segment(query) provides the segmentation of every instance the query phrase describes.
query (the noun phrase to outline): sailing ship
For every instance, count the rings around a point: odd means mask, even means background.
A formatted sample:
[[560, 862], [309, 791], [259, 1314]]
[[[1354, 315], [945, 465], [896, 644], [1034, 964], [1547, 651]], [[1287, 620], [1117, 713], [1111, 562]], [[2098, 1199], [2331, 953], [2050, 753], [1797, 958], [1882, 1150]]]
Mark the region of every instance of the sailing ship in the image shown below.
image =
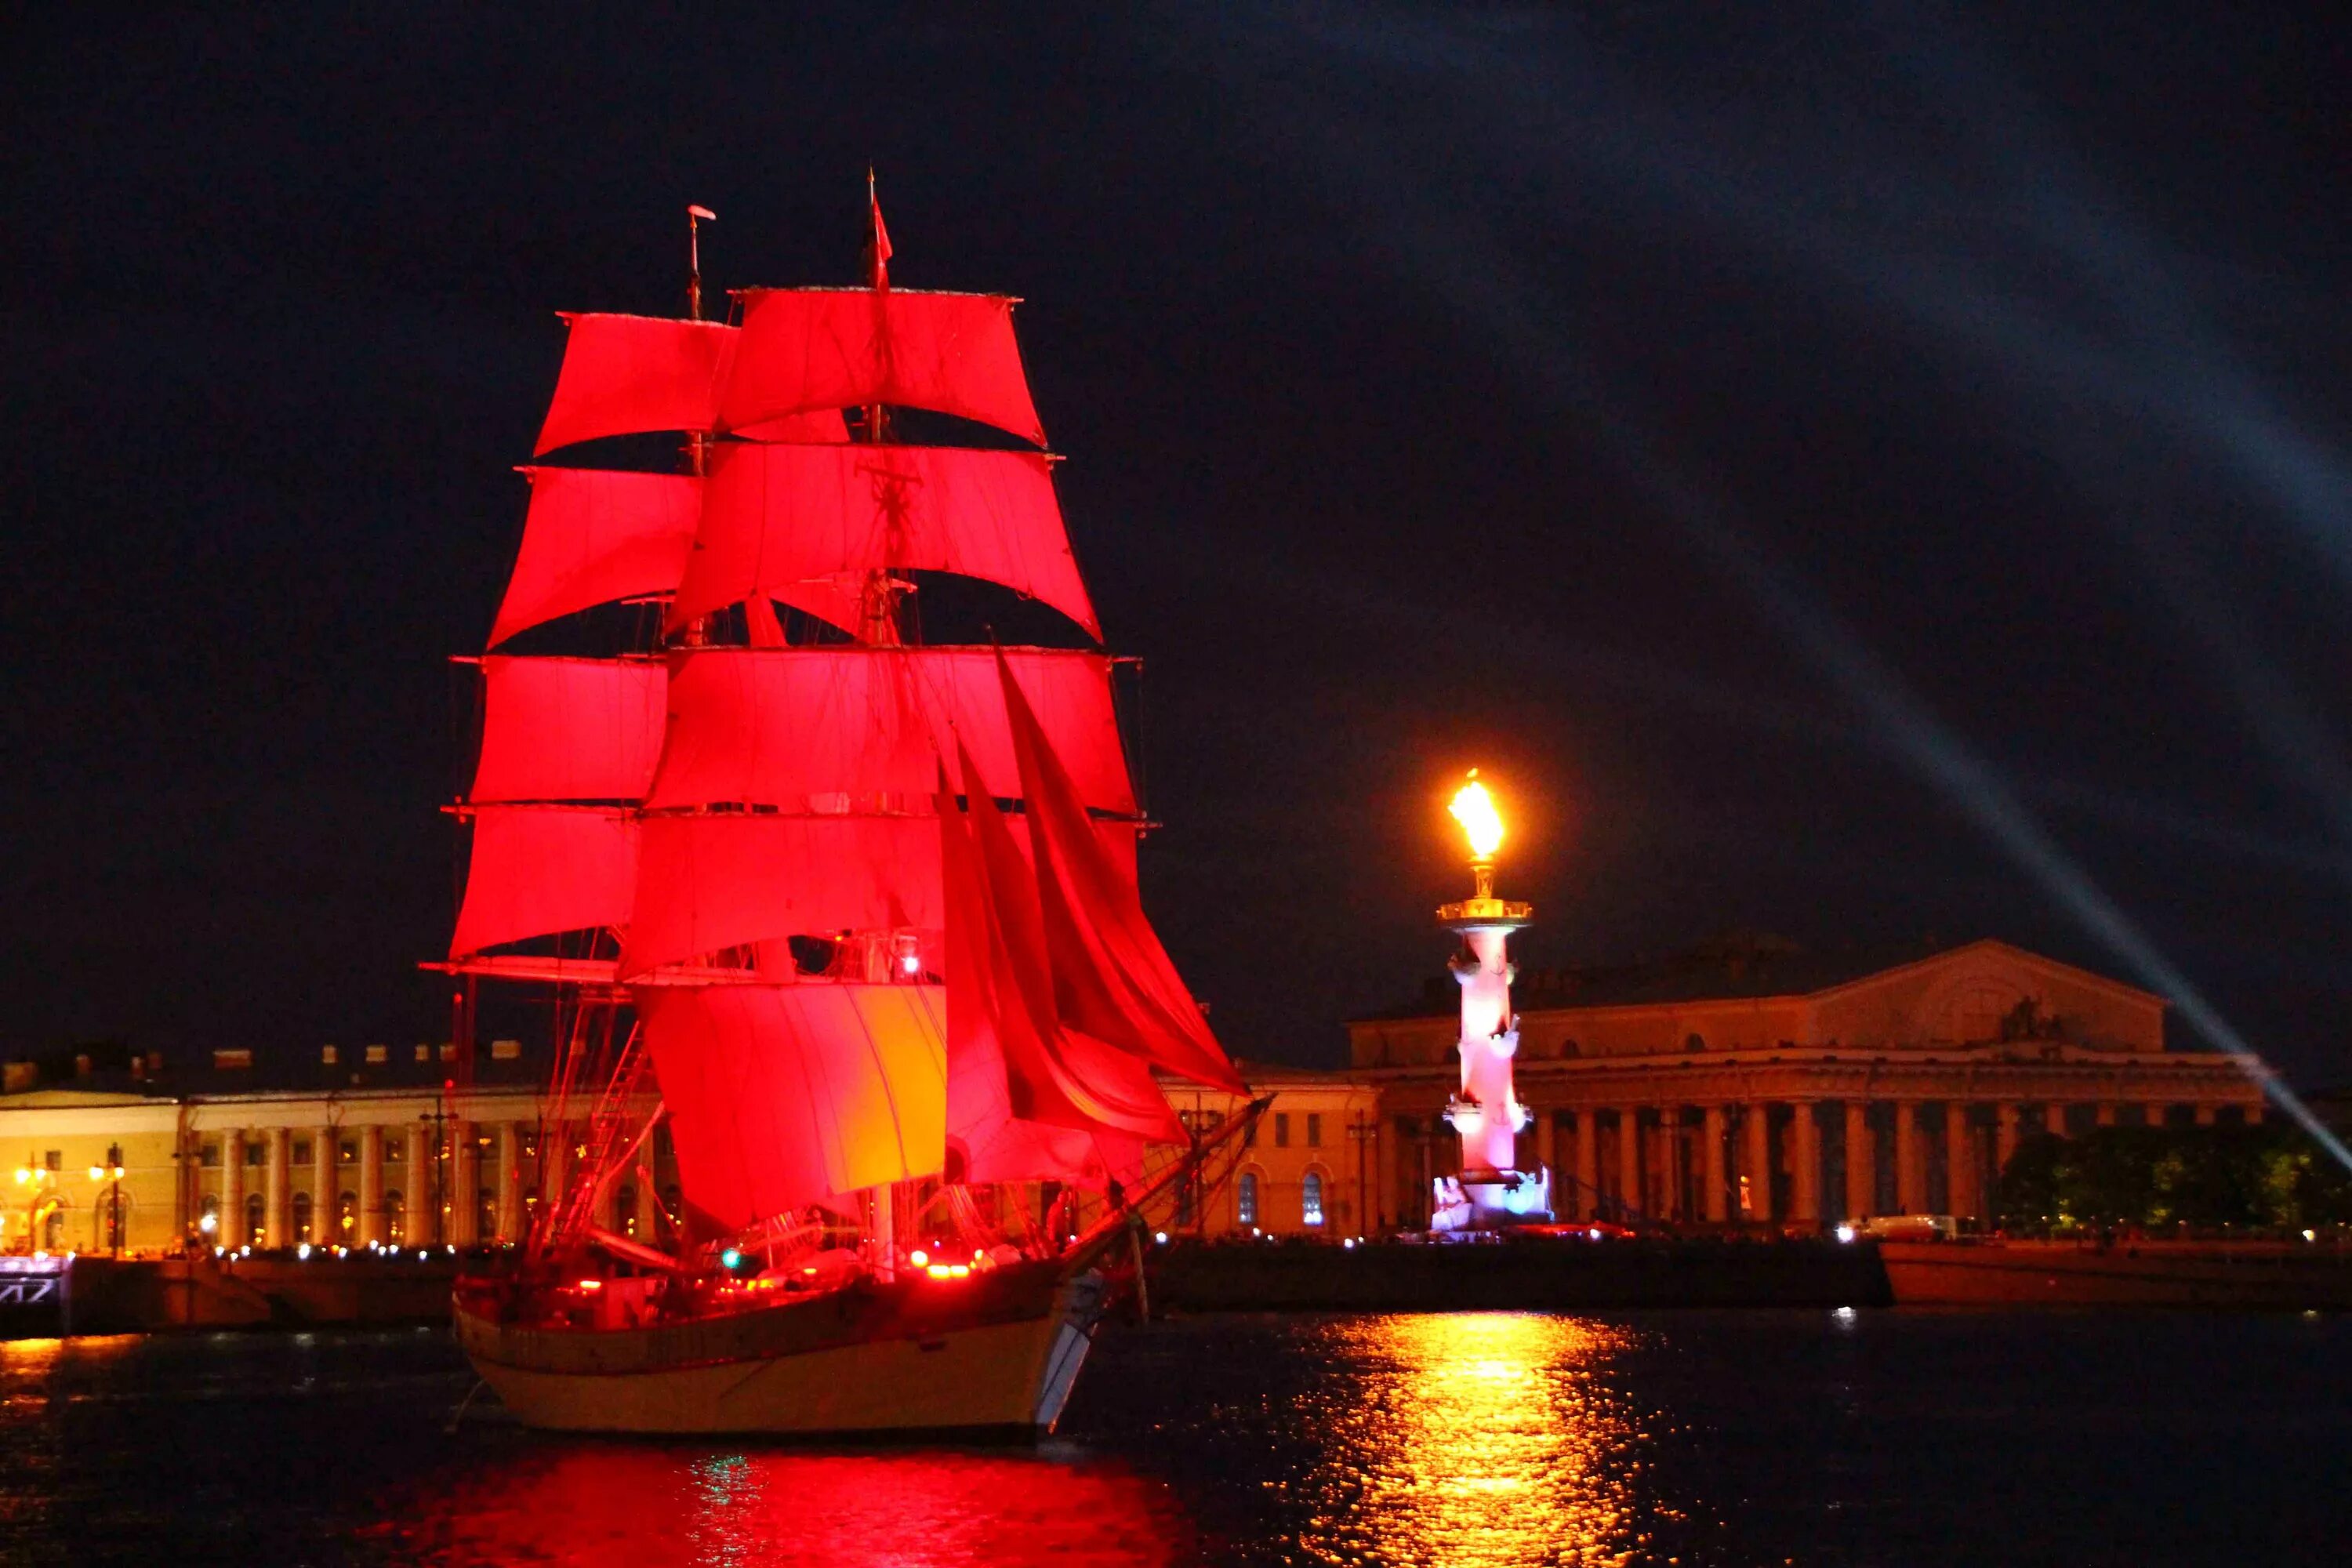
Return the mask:
[[[456, 1331], [483, 1380], [530, 1426], [629, 1432], [1034, 1435], [1055, 1425], [1104, 1308], [1106, 1262], [1129, 1239], [1139, 1273], [1146, 1205], [1192, 1194], [1262, 1104], [1203, 1135], [1173, 1114], [1160, 1075], [1246, 1094], [1142, 911], [1135, 860], [1145, 817], [1121, 735], [1112, 659], [1071, 548], [1004, 296], [892, 288], [889, 243], [871, 186], [863, 286], [739, 289], [726, 321], [703, 319], [698, 226], [712, 215], [689, 208], [690, 279], [683, 319], [576, 313], [535, 454], [520, 550], [479, 667], [483, 729], [471, 785], [456, 807], [471, 844], [450, 955], [465, 1039], [478, 981], [521, 982], [554, 995], [557, 1047], [529, 1240], [501, 1266], [458, 1280]], [[1075, 648], [924, 642], [913, 603], [929, 575], [977, 580], [1047, 607], [1081, 635]], [[644, 471], [541, 462], [584, 443], [680, 434], [683, 460]], [[652, 1190], [657, 1125], [676, 1161], [648, 1236], [599, 1223], [621, 1182]], [[510, 651], [615, 617], [637, 629], [597, 658]], [[900, 440], [918, 421], [966, 433], [964, 446]]]

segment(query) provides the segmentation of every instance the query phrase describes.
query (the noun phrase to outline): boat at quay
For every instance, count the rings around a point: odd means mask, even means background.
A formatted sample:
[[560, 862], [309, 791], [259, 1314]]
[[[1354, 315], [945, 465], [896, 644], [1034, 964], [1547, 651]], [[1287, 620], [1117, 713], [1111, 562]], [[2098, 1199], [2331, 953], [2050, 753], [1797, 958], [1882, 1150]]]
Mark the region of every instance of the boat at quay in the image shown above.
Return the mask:
[[2334, 1241], [2070, 1240], [1982, 1239], [1920, 1241], [1885, 1240], [1876, 1244], [1893, 1300], [1897, 1306], [2165, 1307], [2283, 1310], [2352, 1309], [2352, 1249]]
[[[866, 279], [859, 287], [740, 289], [727, 321], [704, 320], [698, 238], [711, 213], [691, 207], [686, 316], [576, 315], [534, 458], [616, 438], [682, 437], [668, 470], [537, 465], [514, 570], [482, 656], [479, 761], [456, 813], [470, 833], [469, 870], [447, 961], [463, 1042], [484, 979], [551, 994], [556, 1052], [530, 1236], [511, 1262], [458, 1277], [456, 1337], [486, 1384], [528, 1426], [573, 1431], [1028, 1438], [1054, 1428], [1105, 1310], [1107, 1263], [1141, 1257], [1149, 1205], [1197, 1198], [1264, 1106], [1198, 1131], [1179, 1120], [1156, 1075], [1247, 1094], [1142, 911], [1135, 848], [1147, 822], [1119, 726], [1118, 679], [1070, 544], [1012, 326], [1013, 298], [892, 288], [889, 241], [870, 187]], [[944, 578], [991, 587], [1029, 626], [1042, 605], [1081, 647], [929, 640], [915, 595]], [[619, 1184], [653, 1194], [655, 1127], [665, 1125], [679, 1176], [643, 1233], [601, 1221]]]

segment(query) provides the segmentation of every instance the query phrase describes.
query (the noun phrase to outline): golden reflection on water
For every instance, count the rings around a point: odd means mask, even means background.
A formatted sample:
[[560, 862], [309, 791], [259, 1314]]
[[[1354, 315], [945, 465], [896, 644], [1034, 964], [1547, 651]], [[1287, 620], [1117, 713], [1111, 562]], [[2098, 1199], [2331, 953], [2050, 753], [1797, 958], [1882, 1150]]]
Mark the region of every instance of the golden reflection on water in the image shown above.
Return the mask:
[[1479, 1565], [1623, 1563], [1641, 1557], [1645, 1542], [1633, 1504], [1644, 1432], [1633, 1408], [1598, 1374], [1630, 1339], [1617, 1329], [1553, 1316], [1496, 1312], [1385, 1317], [1330, 1324], [1337, 1348], [1362, 1368], [1345, 1400], [1320, 1414], [1331, 1462], [1356, 1469], [1352, 1504], [1318, 1517], [1300, 1545], [1326, 1562]]

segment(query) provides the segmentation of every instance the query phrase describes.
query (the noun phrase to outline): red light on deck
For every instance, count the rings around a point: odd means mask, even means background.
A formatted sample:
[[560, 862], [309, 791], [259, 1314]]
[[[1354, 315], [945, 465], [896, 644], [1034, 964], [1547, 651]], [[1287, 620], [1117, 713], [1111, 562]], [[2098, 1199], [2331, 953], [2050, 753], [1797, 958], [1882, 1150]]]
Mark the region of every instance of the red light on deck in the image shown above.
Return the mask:
[[930, 1264], [926, 1269], [926, 1273], [933, 1279], [957, 1279], [968, 1278], [971, 1271], [971, 1266], [967, 1264]]
[[577, 1281], [578, 1288], [584, 1291], [597, 1291], [603, 1288], [603, 1281], [595, 1279], [587, 1279]]

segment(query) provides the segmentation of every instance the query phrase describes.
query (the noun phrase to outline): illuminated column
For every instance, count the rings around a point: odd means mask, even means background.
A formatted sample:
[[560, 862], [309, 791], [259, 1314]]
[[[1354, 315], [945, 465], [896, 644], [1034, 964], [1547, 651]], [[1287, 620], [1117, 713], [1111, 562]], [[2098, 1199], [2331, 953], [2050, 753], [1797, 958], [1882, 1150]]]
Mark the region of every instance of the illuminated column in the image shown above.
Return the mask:
[[1578, 1110], [1575, 1151], [1576, 1189], [1572, 1195], [1573, 1212], [1583, 1217], [1598, 1217], [1601, 1212], [1597, 1203], [1600, 1179], [1599, 1149], [1595, 1110], [1589, 1106]]
[[1857, 1099], [1844, 1101], [1845, 1134], [1845, 1207], [1848, 1219], [1859, 1220], [1870, 1217], [1874, 1205], [1876, 1146], [1874, 1135], [1868, 1120], [1868, 1102]]
[[511, 1121], [499, 1123], [498, 1131], [498, 1156], [497, 1241], [512, 1242], [520, 1239], [521, 1183], [520, 1133], [518, 1125]]
[[2014, 1155], [2020, 1136], [2021, 1108], [2014, 1101], [2003, 1101], [1997, 1105], [1996, 1160], [1998, 1170], [1993, 1173], [1996, 1179], [2000, 1173], [2005, 1172]]
[[329, 1125], [310, 1129], [312, 1216], [310, 1239], [313, 1245], [331, 1245], [339, 1240], [338, 1130]]
[[1948, 1212], [1957, 1216], [1971, 1216], [1979, 1213], [1975, 1166], [1975, 1139], [1969, 1126], [1967, 1105], [1958, 1100], [1948, 1102], [1946, 1110], [1946, 1129]]
[[2194, 1124], [2200, 1127], [2208, 1127], [2216, 1124], [2217, 1107], [2210, 1101], [2200, 1101], [2193, 1107]]
[[2046, 1103], [2043, 1111], [2045, 1131], [2053, 1136], [2068, 1137], [2065, 1105], [2062, 1102], [2053, 1100]]
[[285, 1247], [293, 1245], [290, 1222], [291, 1202], [291, 1128], [280, 1126], [267, 1130], [265, 1184], [265, 1210], [266, 1245], [271, 1247]]
[[1897, 1173], [1897, 1206], [1900, 1214], [1914, 1215], [1926, 1212], [1924, 1152], [1918, 1139], [1917, 1102], [1899, 1100], [1895, 1104], [1895, 1149]]
[[1820, 1180], [1822, 1150], [1813, 1101], [1797, 1101], [1793, 1108], [1790, 1157], [1792, 1164], [1791, 1219], [1801, 1224], [1817, 1225], [1821, 1221]]
[[437, 1215], [435, 1211], [436, 1166], [426, 1123], [414, 1121], [407, 1125], [404, 1137], [405, 1190], [404, 1194], [404, 1243], [417, 1247], [437, 1238]]
[[385, 1240], [383, 1189], [383, 1133], [382, 1126], [369, 1123], [360, 1130], [359, 1223], [356, 1245], [365, 1246]]
[[1724, 1224], [1727, 1217], [1727, 1175], [1725, 1155], [1727, 1126], [1724, 1106], [1711, 1102], [1704, 1108], [1702, 1177], [1705, 1189], [1704, 1217], [1710, 1223]]
[[1741, 1173], [1748, 1180], [1748, 1204], [1742, 1218], [1754, 1222], [1769, 1221], [1773, 1217], [1770, 1173], [1769, 1103], [1759, 1100], [1743, 1107]]
[[478, 1241], [478, 1152], [476, 1128], [470, 1121], [454, 1118], [449, 1124], [452, 1151], [448, 1164], [450, 1191], [444, 1194], [449, 1226], [444, 1238], [463, 1247]]
[[1628, 1107], [1619, 1110], [1620, 1196], [1622, 1204], [1630, 1210], [1639, 1210], [1643, 1202], [1640, 1117], [1638, 1108]]
[[233, 1248], [245, 1244], [248, 1238], [244, 1226], [244, 1152], [245, 1134], [241, 1129], [224, 1131], [221, 1142], [222, 1165], [220, 1202], [221, 1205], [215, 1244]]
[[1660, 1130], [1663, 1152], [1661, 1182], [1664, 1189], [1662, 1209], [1665, 1217], [1679, 1221], [1688, 1217], [1684, 1211], [1686, 1179], [1686, 1162], [1682, 1126], [1682, 1108], [1678, 1105], [1669, 1105], [1662, 1110]]

